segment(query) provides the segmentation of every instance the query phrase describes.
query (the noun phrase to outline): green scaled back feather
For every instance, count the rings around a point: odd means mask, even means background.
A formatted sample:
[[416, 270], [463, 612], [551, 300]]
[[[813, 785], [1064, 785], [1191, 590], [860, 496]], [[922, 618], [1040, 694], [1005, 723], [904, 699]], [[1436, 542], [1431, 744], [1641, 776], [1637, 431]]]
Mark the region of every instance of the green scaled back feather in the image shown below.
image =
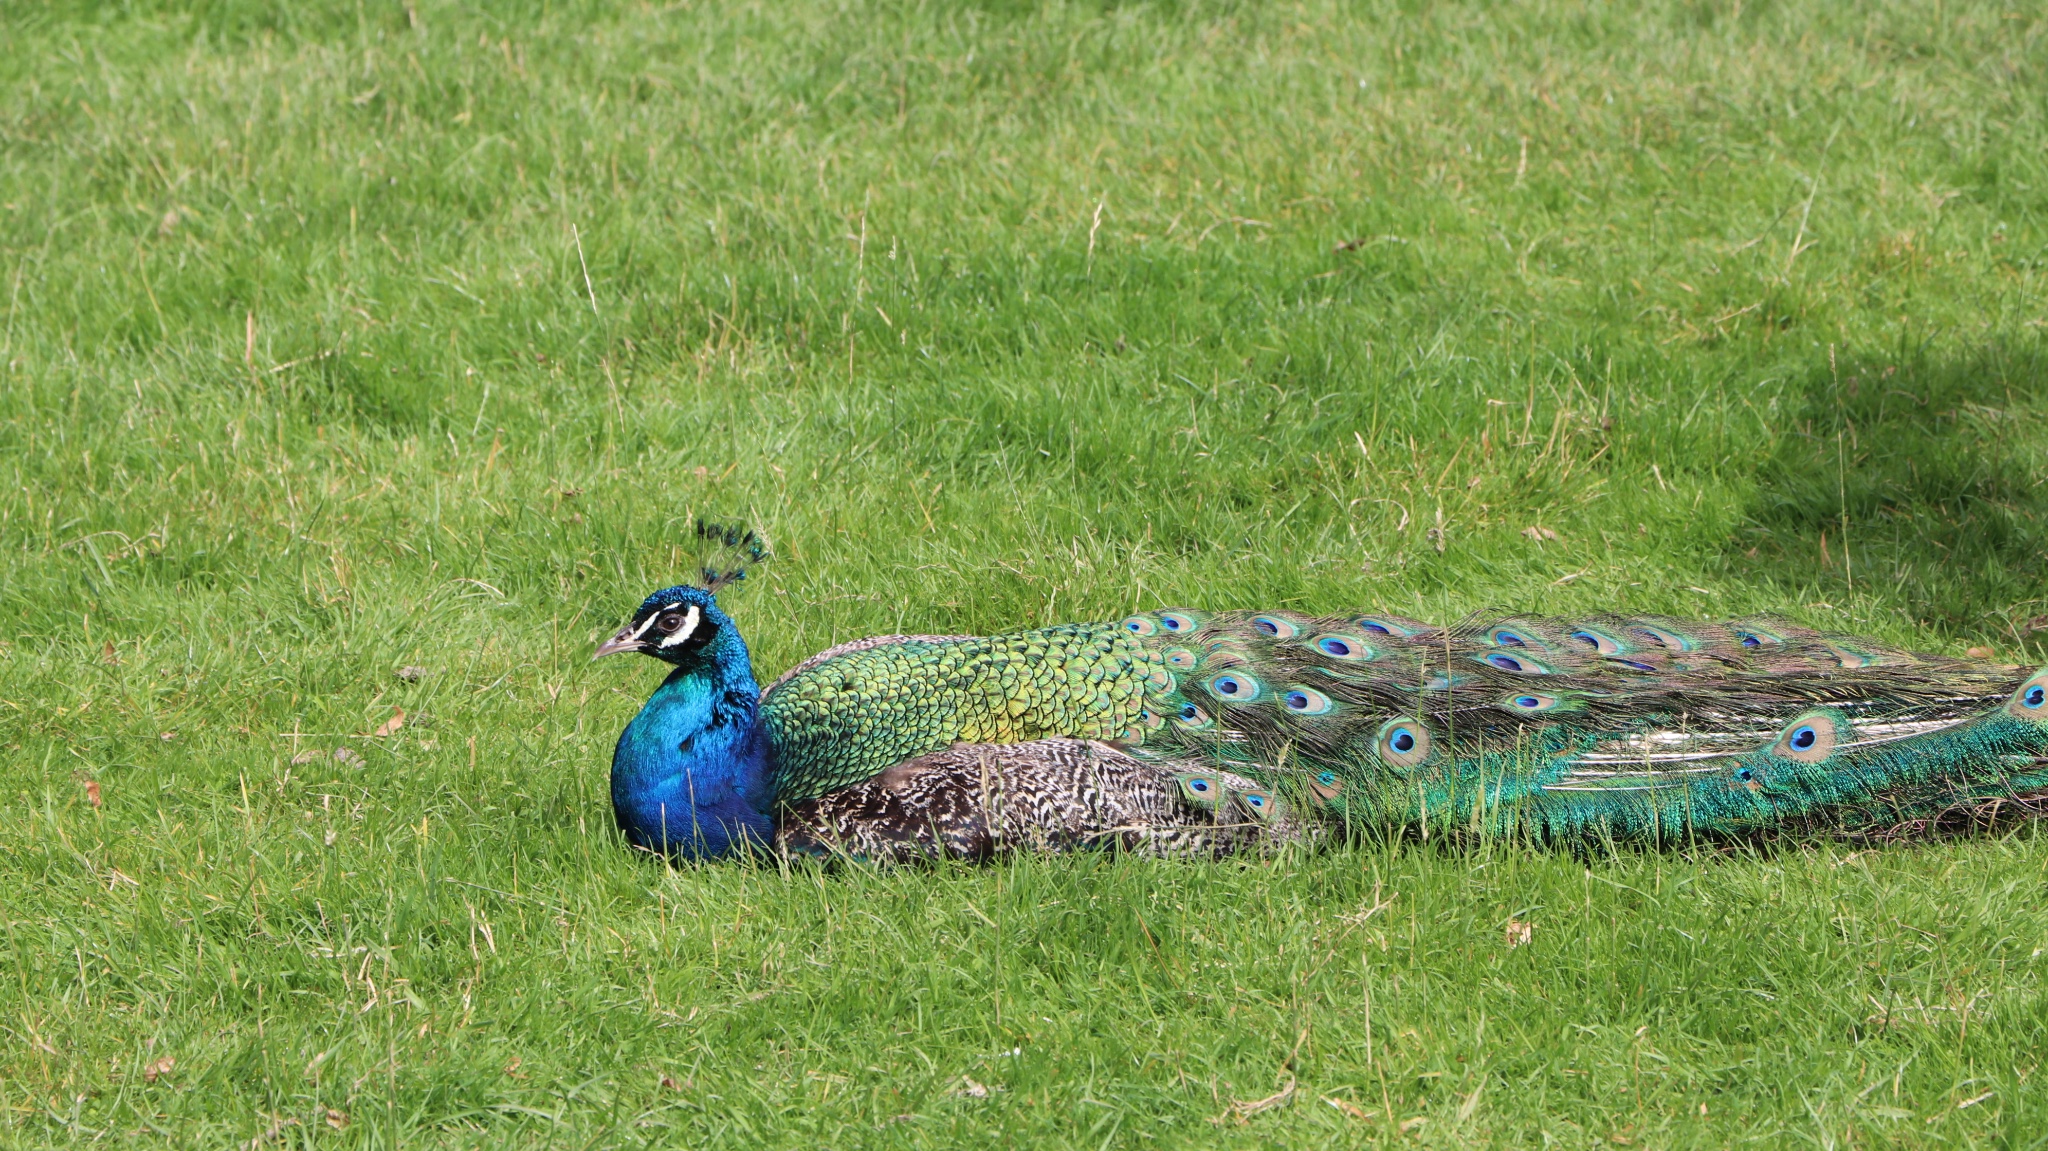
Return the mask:
[[1148, 685], [1170, 681], [1161, 659], [1113, 625], [1075, 625], [995, 637], [916, 637], [842, 653], [786, 676], [765, 692], [760, 713], [773, 748], [777, 799], [785, 803], [809, 799], [863, 781], [900, 762], [958, 744], [1013, 744], [1057, 736], [1116, 740], [1136, 733]]
[[1706, 622], [1650, 617], [1472, 619], [1448, 629], [1383, 615], [1325, 619], [1285, 613], [1158, 611], [1108, 625], [1075, 625], [1003, 637], [890, 642], [816, 663], [772, 688], [762, 703], [784, 799], [820, 794], [954, 742], [1004, 743], [1056, 736], [1104, 739], [1183, 765], [1212, 764], [1249, 777], [1329, 818], [1366, 824], [1519, 832], [1548, 840], [1596, 837], [1647, 839], [1766, 830], [1825, 819], [1858, 827], [1922, 818], [1959, 801], [2017, 795], [2048, 786], [2048, 680], [1984, 664], [1899, 651], [1770, 619]]

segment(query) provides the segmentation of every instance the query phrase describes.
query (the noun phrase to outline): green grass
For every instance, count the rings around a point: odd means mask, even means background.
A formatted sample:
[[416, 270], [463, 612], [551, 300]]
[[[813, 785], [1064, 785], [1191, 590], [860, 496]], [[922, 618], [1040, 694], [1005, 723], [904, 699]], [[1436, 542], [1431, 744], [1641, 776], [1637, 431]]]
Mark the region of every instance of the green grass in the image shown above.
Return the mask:
[[[585, 663], [591, 642], [672, 577], [692, 514], [742, 515], [773, 534], [776, 560], [729, 599], [767, 675], [832, 642], [884, 631], [994, 631], [1170, 604], [1384, 609], [1444, 619], [1482, 608], [1786, 614], [1903, 643], [2043, 663], [2048, 607], [2048, 20], [1986, 3], [1061, 5], [36, 3], [0, 12], [0, 919], [0, 1138], [14, 1145], [669, 1146], [1946, 1145], [2039, 1146], [2048, 1136], [2048, 842], [2036, 832], [1911, 847], [1585, 857], [1407, 843], [1219, 866], [1089, 857], [895, 874], [655, 865], [620, 848], [605, 797], [610, 740], [658, 678], [652, 664]], [[1237, 1125], [1230, 1105], [1295, 1092]]]

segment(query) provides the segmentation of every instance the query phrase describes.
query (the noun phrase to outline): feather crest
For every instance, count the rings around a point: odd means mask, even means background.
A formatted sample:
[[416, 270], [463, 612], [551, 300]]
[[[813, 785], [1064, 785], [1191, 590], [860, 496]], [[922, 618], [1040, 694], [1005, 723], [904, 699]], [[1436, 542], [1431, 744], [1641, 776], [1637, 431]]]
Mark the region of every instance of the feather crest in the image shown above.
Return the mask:
[[694, 525], [696, 567], [701, 573], [703, 588], [714, 593], [745, 578], [749, 570], [766, 562], [771, 557], [767, 541], [744, 523], [722, 523], [700, 520]]

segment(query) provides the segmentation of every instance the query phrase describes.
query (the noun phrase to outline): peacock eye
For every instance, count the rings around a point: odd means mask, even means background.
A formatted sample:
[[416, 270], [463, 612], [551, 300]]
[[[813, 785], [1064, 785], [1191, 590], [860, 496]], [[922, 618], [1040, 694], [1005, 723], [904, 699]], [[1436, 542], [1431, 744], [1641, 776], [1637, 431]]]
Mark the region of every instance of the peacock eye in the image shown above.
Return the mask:
[[672, 634], [680, 628], [684, 621], [683, 617], [680, 613], [672, 612], [666, 612], [658, 618], [655, 625], [658, 630], [665, 634]]
[[1269, 616], [1257, 616], [1251, 621], [1254, 628], [1262, 634], [1279, 639], [1291, 639], [1299, 634], [1300, 628], [1289, 621]]
[[1581, 629], [1570, 633], [1569, 640], [1574, 644], [1587, 650], [1610, 656], [1617, 654], [1622, 650], [1622, 645], [1612, 637], [1600, 632], [1587, 629]]
[[1413, 719], [1404, 717], [1389, 720], [1380, 729], [1374, 740], [1380, 759], [1398, 770], [1414, 768], [1429, 760], [1431, 753], [1431, 741], [1427, 728]]
[[1514, 655], [1503, 652], [1494, 652], [1483, 657], [1483, 662], [1500, 669], [1534, 675], [1549, 674], [1550, 668], [1529, 657]]
[[1241, 672], [1232, 672], [1214, 677], [1207, 682], [1207, 688], [1214, 695], [1239, 703], [1246, 703], [1258, 699], [1262, 694], [1261, 684], [1254, 678]]

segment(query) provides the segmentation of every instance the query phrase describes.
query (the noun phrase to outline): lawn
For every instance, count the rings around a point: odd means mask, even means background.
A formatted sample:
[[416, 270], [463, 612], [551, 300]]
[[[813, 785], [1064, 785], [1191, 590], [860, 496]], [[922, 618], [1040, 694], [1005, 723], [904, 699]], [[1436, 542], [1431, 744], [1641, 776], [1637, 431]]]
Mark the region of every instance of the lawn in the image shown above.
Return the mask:
[[767, 677], [831, 643], [878, 632], [994, 632], [1170, 605], [1386, 610], [1448, 621], [1480, 609], [1785, 615], [1898, 643], [2048, 662], [2048, 19], [2036, 7], [1954, 0], [1471, 4], [527, 3], [18, 2], [0, 18], [0, 1140], [10, 1145], [686, 1147], [1243, 1146], [2043, 1146], [2048, 1128], [2048, 835], [2035, 829], [1898, 847], [1827, 840], [1684, 852], [1541, 853], [1503, 843], [1367, 842], [1268, 861], [1182, 863], [1095, 856], [901, 872], [657, 863], [620, 846], [605, 783], [612, 738], [660, 677], [653, 662], [585, 659], [646, 592], [675, 580], [692, 516], [744, 517], [774, 539], [773, 562], [725, 596]]

